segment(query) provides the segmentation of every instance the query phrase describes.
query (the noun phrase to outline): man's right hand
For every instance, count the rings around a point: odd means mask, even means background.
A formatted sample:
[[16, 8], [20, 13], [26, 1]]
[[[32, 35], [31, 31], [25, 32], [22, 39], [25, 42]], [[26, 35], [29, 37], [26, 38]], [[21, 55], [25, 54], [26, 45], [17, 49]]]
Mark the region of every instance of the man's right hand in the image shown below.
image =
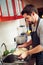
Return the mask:
[[18, 45], [19, 48], [25, 48], [29, 46], [31, 43], [32, 45], [32, 40], [31, 40], [27, 42], [26, 42], [21, 45]]
[[19, 45], [16, 47], [20, 48], [23, 48], [23, 45]]

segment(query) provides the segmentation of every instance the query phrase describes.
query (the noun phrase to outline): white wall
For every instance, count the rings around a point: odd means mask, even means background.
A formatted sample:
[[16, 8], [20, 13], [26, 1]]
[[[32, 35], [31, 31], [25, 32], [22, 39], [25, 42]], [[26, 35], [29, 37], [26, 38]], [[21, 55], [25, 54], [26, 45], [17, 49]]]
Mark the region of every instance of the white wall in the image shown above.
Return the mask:
[[[3, 42], [6, 44], [8, 50], [14, 49], [15, 47], [14, 36], [15, 38], [18, 34], [17, 28], [21, 25], [19, 24], [25, 24], [25, 20], [23, 19], [18, 19], [18, 20], [6, 21], [8, 22], [4, 21], [6, 22], [0, 22], [0, 47]], [[4, 45], [2, 48], [2, 53], [4, 50]]]

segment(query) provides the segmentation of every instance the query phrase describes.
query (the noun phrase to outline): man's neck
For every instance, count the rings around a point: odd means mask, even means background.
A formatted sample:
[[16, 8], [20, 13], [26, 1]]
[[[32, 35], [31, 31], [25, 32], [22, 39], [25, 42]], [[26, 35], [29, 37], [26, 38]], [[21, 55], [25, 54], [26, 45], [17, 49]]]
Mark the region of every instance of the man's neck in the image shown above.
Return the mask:
[[38, 22], [39, 16], [37, 15], [35, 19], [35, 21], [34, 25], [36, 26]]

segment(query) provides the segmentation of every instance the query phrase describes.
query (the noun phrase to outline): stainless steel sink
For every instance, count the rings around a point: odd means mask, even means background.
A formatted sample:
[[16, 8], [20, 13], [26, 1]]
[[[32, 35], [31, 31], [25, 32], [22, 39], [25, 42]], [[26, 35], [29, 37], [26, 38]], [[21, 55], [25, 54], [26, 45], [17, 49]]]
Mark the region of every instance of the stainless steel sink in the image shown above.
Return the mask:
[[22, 60], [22, 61], [17, 59], [16, 57], [15, 59], [15, 56], [11, 54], [11, 55], [8, 56], [3, 58], [3, 65], [24, 65], [28, 62]]
[[28, 63], [27, 62], [15, 61], [12, 63], [3, 63], [3, 65], [28, 65]]
[[12, 63], [16, 60], [14, 55], [12, 53], [11, 55], [7, 55], [7, 56], [3, 58], [3, 62], [8, 63]]
[[16, 58], [17, 57], [12, 54], [10, 55], [9, 55], [5, 57], [3, 57], [3, 65], [30, 65], [27, 63], [30, 63], [24, 60], [19, 60]]
[[7, 63], [3, 62], [3, 65], [28, 65], [28, 63], [24, 61], [21, 61], [17, 60], [19, 61], [15, 61], [12, 63]]
[[3, 63], [3, 65], [15, 65], [15, 63]]

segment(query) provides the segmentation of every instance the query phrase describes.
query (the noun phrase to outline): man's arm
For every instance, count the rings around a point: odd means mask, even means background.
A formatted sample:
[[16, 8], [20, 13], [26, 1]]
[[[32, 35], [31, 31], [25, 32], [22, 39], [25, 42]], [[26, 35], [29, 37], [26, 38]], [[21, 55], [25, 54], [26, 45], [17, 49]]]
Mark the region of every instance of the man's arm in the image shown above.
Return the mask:
[[26, 42], [21, 45], [17, 46], [20, 48], [30, 46], [28, 45], [32, 44], [32, 40], [28, 41], [30, 42]]
[[40, 45], [39, 45], [34, 48], [25, 52], [18, 57], [19, 58], [21, 59], [22, 57], [24, 59], [25, 58], [29, 55], [35, 54], [39, 52], [43, 51], [43, 47]]
[[24, 47], [28, 47], [31, 43], [32, 45], [32, 41], [31, 36], [28, 36], [27, 41], [21, 45], [19, 45], [17, 46], [21, 48]]
[[33, 54], [43, 51], [43, 47], [40, 45], [36, 46], [36, 47], [32, 49], [27, 51], [27, 53], [31, 55], [32, 54]]

